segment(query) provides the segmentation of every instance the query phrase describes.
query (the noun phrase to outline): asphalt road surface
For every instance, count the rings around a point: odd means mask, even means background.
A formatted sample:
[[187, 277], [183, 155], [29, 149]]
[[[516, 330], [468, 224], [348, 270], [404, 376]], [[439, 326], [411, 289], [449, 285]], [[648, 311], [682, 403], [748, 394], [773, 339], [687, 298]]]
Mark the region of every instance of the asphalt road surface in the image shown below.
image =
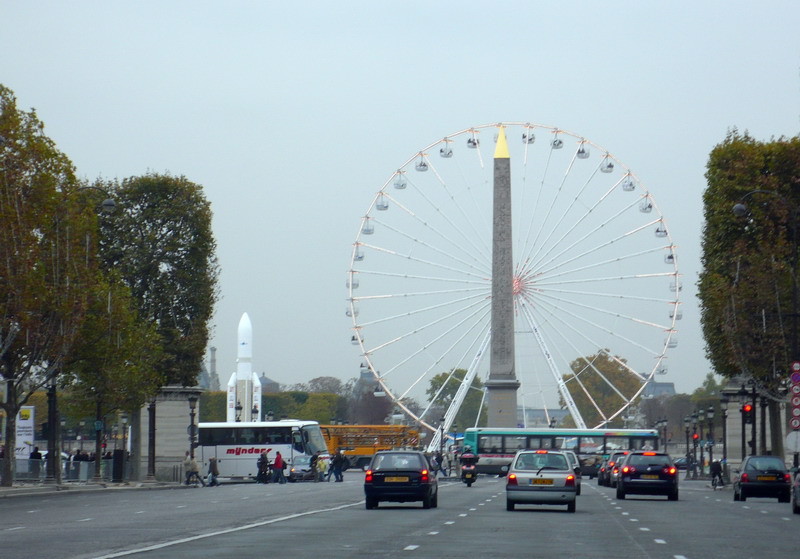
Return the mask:
[[361, 473], [348, 471], [344, 483], [303, 483], [280, 485], [232, 484], [219, 487], [142, 490], [115, 489], [15, 497], [0, 500], [0, 557], [79, 559], [129, 557], [135, 559], [237, 557], [278, 557], [288, 559], [403, 557], [407, 559], [464, 557], [565, 558], [752, 559], [797, 557], [800, 549], [800, 515], [792, 515], [791, 506], [773, 499], [753, 499], [734, 503], [730, 489], [714, 492], [705, 482], [683, 482], [679, 502], [669, 502], [663, 497], [631, 497], [617, 502], [614, 491], [586, 480], [574, 514], [567, 513], [564, 506], [519, 506], [515, 512], [506, 512], [503, 479], [483, 477], [471, 488], [456, 482], [440, 481], [439, 509], [424, 510], [419, 503], [398, 504], [382, 503], [376, 511], [364, 509]]

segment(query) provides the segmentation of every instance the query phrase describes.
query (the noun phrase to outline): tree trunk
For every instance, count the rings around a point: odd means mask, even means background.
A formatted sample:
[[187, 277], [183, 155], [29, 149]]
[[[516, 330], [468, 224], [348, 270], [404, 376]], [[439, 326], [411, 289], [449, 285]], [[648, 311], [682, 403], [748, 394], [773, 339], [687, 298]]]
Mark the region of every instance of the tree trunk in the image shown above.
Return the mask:
[[11, 379], [7, 383], [7, 403], [3, 407], [6, 413], [5, 437], [4, 435], [5, 444], [0, 472], [2, 480], [0, 485], [6, 487], [11, 487], [15, 476], [16, 434], [16, 423], [18, 411], [14, 412], [15, 406], [11, 403], [16, 402], [17, 393], [15, 384]]
[[785, 458], [784, 437], [784, 427], [781, 415], [781, 411], [782, 403], [770, 400], [768, 405], [769, 413], [769, 419], [771, 438], [771, 444], [772, 454], [781, 457], [781, 460]]
[[[767, 431], [766, 427], [767, 423], [766, 419], [767, 415], [768, 400], [766, 398], [762, 398], [760, 403], [759, 428], [760, 433], [759, 448], [759, 454], [763, 455], [767, 455]], [[773, 402], [769, 401], [770, 405]]]

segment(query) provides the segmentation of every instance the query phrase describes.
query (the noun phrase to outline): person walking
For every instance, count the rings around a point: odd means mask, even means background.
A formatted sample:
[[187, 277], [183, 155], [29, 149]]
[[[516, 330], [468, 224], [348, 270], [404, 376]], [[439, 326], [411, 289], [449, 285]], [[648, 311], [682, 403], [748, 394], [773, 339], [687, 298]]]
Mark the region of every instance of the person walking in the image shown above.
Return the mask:
[[286, 484], [286, 479], [283, 471], [286, 465], [286, 463], [282, 456], [280, 452], [278, 451], [273, 462], [273, 482], [281, 484]]
[[38, 446], [34, 446], [33, 451], [29, 455], [29, 463], [31, 467], [31, 471], [33, 476], [38, 480], [40, 476], [42, 457], [41, 453]]
[[265, 484], [269, 482], [269, 478], [270, 466], [269, 460], [267, 456], [267, 452], [262, 452], [257, 462], [258, 473], [256, 479], [257, 483], [261, 483]]
[[327, 460], [321, 456], [317, 459], [318, 478], [314, 481], [325, 481], [326, 474], [329, 469], [329, 464]]
[[209, 459], [208, 474], [208, 486], [210, 487], [219, 485], [218, 479], [219, 471], [216, 457], [212, 457]]
[[205, 488], [205, 482], [199, 474], [199, 468], [195, 459], [191, 456], [189, 451], [187, 451], [185, 457], [183, 464], [186, 477], [185, 481], [185, 485], [195, 484], [199, 482]]
[[347, 459], [341, 450], [337, 450], [337, 451], [332, 461], [332, 468], [336, 483], [337, 482], [343, 482], [343, 472], [345, 465]]

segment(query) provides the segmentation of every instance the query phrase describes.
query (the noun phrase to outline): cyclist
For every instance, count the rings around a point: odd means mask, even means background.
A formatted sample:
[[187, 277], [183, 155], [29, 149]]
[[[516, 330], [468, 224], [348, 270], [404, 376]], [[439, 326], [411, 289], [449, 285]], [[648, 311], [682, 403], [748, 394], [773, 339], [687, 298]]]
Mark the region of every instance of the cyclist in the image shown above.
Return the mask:
[[722, 487], [724, 486], [724, 483], [722, 475], [722, 466], [719, 460], [715, 460], [711, 463], [710, 468], [712, 487], [716, 488], [717, 486]]

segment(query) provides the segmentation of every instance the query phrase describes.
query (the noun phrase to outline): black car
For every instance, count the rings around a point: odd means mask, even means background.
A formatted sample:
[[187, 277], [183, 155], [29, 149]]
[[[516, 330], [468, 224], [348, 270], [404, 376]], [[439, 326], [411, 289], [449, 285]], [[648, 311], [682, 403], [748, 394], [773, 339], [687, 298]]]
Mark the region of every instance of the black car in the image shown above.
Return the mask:
[[614, 451], [609, 454], [608, 458], [604, 460], [599, 469], [597, 478], [598, 480], [598, 485], [605, 486], [611, 486], [612, 482], [612, 473], [615, 466], [624, 456], [628, 454], [628, 451]]
[[412, 451], [381, 451], [375, 454], [365, 474], [364, 488], [366, 500], [366, 509], [375, 509], [381, 501], [398, 502], [422, 501], [423, 508], [434, 508], [438, 506], [438, 484], [427, 457], [422, 452]]
[[767, 455], [763, 456], [756, 455], [746, 457], [739, 470], [734, 470], [733, 488], [734, 492], [734, 501], [744, 501], [749, 497], [767, 497], [778, 498], [779, 502], [790, 502], [791, 489], [792, 483], [791, 476], [781, 458]]
[[618, 464], [619, 472], [616, 484], [616, 499], [624, 499], [629, 494], [666, 495], [670, 501], [677, 501], [679, 496], [678, 479], [678, 471], [668, 454], [662, 452], [648, 451], [635, 451], [630, 453]]

